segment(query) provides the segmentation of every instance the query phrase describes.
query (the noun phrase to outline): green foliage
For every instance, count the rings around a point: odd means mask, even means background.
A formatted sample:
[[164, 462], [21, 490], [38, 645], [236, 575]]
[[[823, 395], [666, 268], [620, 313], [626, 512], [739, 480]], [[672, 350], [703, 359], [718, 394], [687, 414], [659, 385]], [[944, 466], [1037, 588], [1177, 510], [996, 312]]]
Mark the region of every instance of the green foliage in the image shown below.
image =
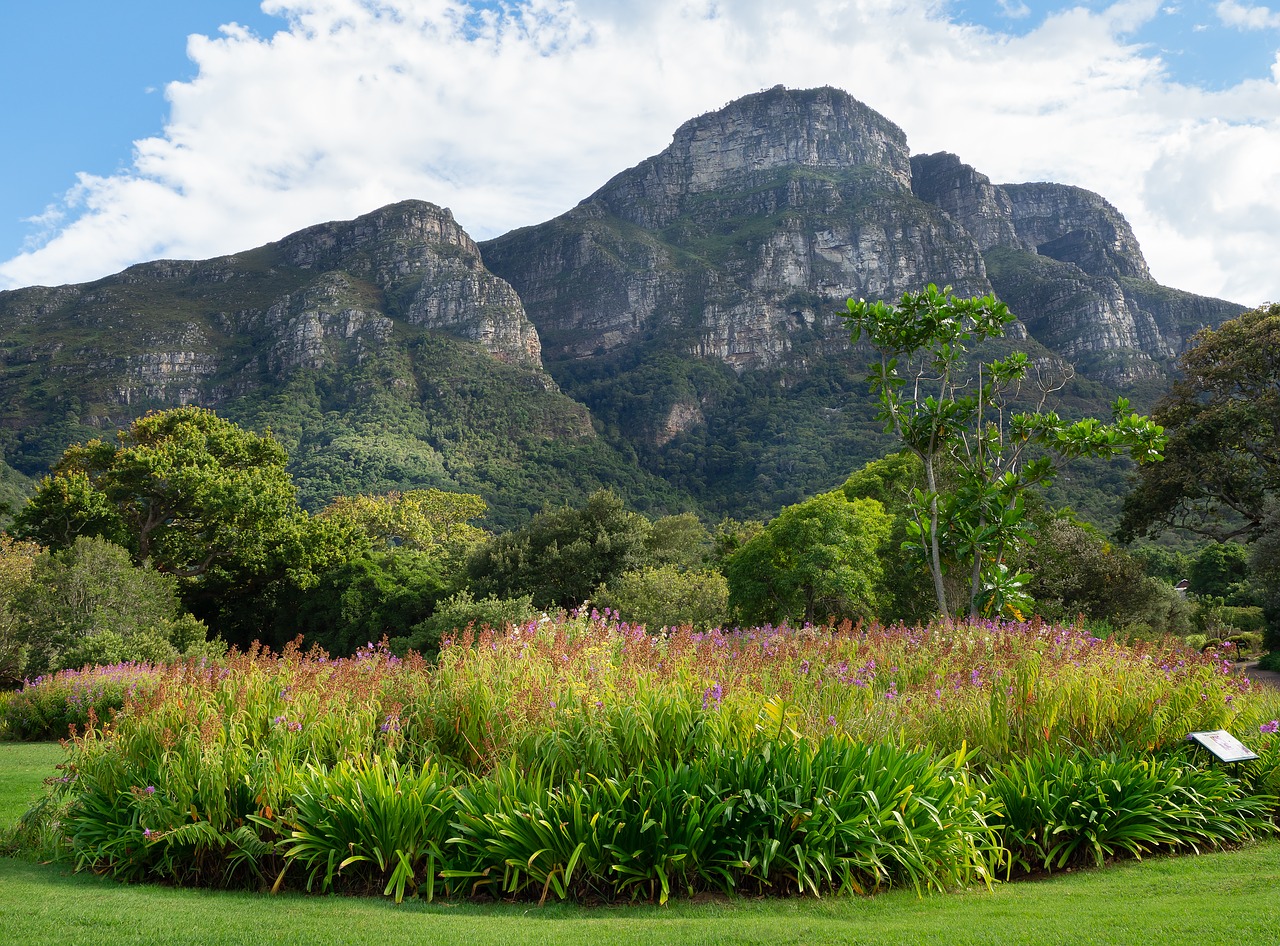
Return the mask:
[[1070, 620], [1080, 615], [1094, 621], [1105, 621], [1118, 628], [1144, 627], [1156, 633], [1184, 634], [1189, 630], [1190, 608], [1170, 586], [1145, 574], [1140, 562], [1102, 537], [1098, 532], [1066, 515], [1040, 520], [1034, 547], [1027, 552], [1028, 566], [1035, 576], [1026, 588], [1035, 600], [1037, 614], [1051, 620]]
[[902, 621], [908, 623], [927, 621], [936, 605], [928, 570], [918, 556], [912, 555], [906, 549], [911, 522], [910, 502], [913, 491], [923, 485], [923, 469], [918, 458], [905, 451], [870, 462], [850, 476], [840, 488], [848, 499], [876, 499], [893, 519], [889, 539], [881, 546], [880, 556], [887, 595], [878, 616], [883, 621]]
[[487, 508], [483, 499], [475, 494], [452, 493], [434, 489], [420, 489], [381, 495], [339, 496], [317, 515], [330, 517], [365, 531], [376, 549], [444, 550], [451, 557], [463, 559], [472, 547], [483, 542], [486, 536], [482, 530], [471, 524], [471, 520], [483, 517]]
[[442, 601], [430, 616], [412, 628], [405, 647], [423, 654], [434, 655], [439, 649], [443, 640], [472, 626], [478, 630], [488, 627], [497, 630], [524, 624], [536, 618], [538, 614], [529, 595], [511, 598], [499, 598], [492, 596], [476, 600], [468, 590], [462, 590]]
[[6, 534], [0, 534], [0, 692], [21, 683], [25, 673], [29, 649], [22, 632], [22, 626], [13, 608], [14, 602], [30, 583], [35, 564], [41, 551], [38, 544], [14, 540]]
[[527, 526], [500, 535], [475, 555], [468, 568], [473, 594], [506, 597], [530, 596], [536, 606], [572, 608], [587, 600], [595, 588], [647, 563], [652, 526], [646, 518], [625, 508], [621, 498], [608, 490], [594, 493], [581, 508], [564, 507], [539, 513]]
[[1244, 546], [1233, 542], [1208, 544], [1195, 559], [1189, 573], [1189, 592], [1196, 595], [1219, 597], [1235, 605], [1248, 605], [1249, 552]]
[[206, 627], [184, 612], [179, 600], [176, 580], [171, 576], [133, 564], [127, 551], [102, 539], [81, 537], [67, 550], [42, 554], [33, 565], [30, 580], [19, 590], [9, 605], [17, 634], [26, 649], [23, 676], [32, 676], [62, 669], [130, 661], [163, 662], [182, 656], [209, 656], [217, 652], [218, 644], [206, 644]]
[[754, 621], [811, 623], [824, 620], [867, 620], [876, 617], [884, 596], [879, 549], [890, 534], [892, 522], [875, 499], [846, 499], [843, 492], [835, 491], [786, 508], [757, 535], [726, 560], [725, 573], [729, 586], [729, 604], [745, 623]]
[[1092, 418], [1070, 423], [1043, 408], [1049, 395], [1062, 389], [1067, 378], [1045, 384], [1037, 367], [1038, 402], [1034, 411], [1014, 411], [1013, 404], [1033, 365], [1023, 351], [972, 366], [967, 364], [968, 345], [1002, 337], [1014, 316], [991, 296], [961, 300], [931, 284], [920, 293], [906, 293], [897, 305], [849, 299], [846, 320], [855, 344], [865, 335], [877, 357], [869, 379], [880, 400], [880, 417], [923, 466], [924, 487], [912, 496], [912, 544], [928, 562], [939, 612], [945, 617], [953, 612], [943, 577], [949, 572], [962, 574], [968, 587], [961, 605], [971, 615], [1017, 613], [1023, 577], [1008, 571], [1004, 558], [1027, 541], [1029, 529], [1023, 495], [1030, 487], [1051, 482], [1057, 473], [1054, 458], [1112, 457], [1128, 450], [1140, 463], [1160, 459], [1164, 431], [1147, 419], [1128, 412], [1128, 402], [1120, 398], [1113, 407], [1114, 423], [1104, 424]]
[[1178, 361], [1183, 377], [1153, 411], [1155, 419], [1172, 431], [1164, 463], [1142, 469], [1136, 488], [1125, 499], [1122, 527], [1126, 538], [1178, 526], [1223, 540], [1238, 537], [1254, 540], [1268, 531], [1269, 501], [1280, 495], [1280, 431], [1275, 422], [1280, 410], [1280, 305], [1264, 306], [1199, 333]]
[[[409, 890], [432, 901], [440, 872], [450, 866], [444, 849], [453, 832], [451, 824], [456, 804], [449, 778], [435, 765], [425, 764], [417, 770], [381, 756], [343, 761], [328, 771], [310, 765], [292, 790], [287, 812], [277, 824], [268, 817], [254, 816], [260, 826], [274, 832], [289, 829], [282, 851], [287, 867], [295, 862], [309, 872], [305, 889], [326, 892], [336, 887], [361, 892], [371, 887], [401, 903]], [[276, 884], [285, 879], [283, 870]]]
[[374, 552], [354, 557], [320, 574], [315, 584], [290, 596], [290, 606], [282, 608], [276, 620], [277, 635], [287, 640], [301, 633], [308, 645], [315, 645], [336, 656], [349, 656], [364, 646], [384, 638], [408, 638], [446, 596], [455, 575], [448, 570], [448, 563], [432, 553], [409, 549], [392, 552]]
[[1045, 749], [999, 767], [992, 775], [991, 790], [1001, 804], [1001, 814], [993, 821], [1010, 856], [1009, 870], [1052, 870], [1091, 862], [1097, 867], [1118, 856], [1140, 857], [1153, 851], [1183, 848], [1199, 851], [1238, 843], [1269, 832], [1268, 816], [1277, 801], [1274, 797], [1247, 794], [1240, 783], [1219, 768], [1201, 768], [1177, 756], [1094, 756], [1080, 752], [1069, 754]]
[[1147, 574], [1173, 586], [1188, 577], [1194, 557], [1187, 552], [1148, 543], [1131, 545], [1127, 550], [1130, 556], [1140, 563]]
[[62, 671], [30, 681], [19, 691], [7, 695], [0, 709], [0, 734], [3, 738], [27, 741], [43, 741], [68, 738], [74, 730], [83, 732], [95, 725], [110, 721], [123, 707], [128, 697], [150, 690], [155, 686], [159, 675], [154, 668], [143, 664], [118, 664], [114, 666]]
[[729, 589], [725, 577], [717, 571], [706, 569], [685, 570], [676, 565], [668, 564], [623, 573], [610, 584], [602, 585], [596, 589], [592, 600], [595, 607], [615, 610], [626, 621], [643, 625], [655, 631], [661, 628], [688, 625], [703, 630], [726, 624], [729, 613], [728, 601]]
[[101, 536], [129, 546], [139, 562], [173, 574], [192, 576], [203, 574], [215, 561], [232, 561], [243, 570], [263, 569], [274, 541], [300, 517], [292, 483], [285, 469], [286, 453], [273, 439], [248, 432], [206, 410], [189, 406], [146, 415], [118, 434], [119, 446], [97, 440], [70, 447], [15, 521], [15, 533], [54, 548], [67, 548], [77, 536]]

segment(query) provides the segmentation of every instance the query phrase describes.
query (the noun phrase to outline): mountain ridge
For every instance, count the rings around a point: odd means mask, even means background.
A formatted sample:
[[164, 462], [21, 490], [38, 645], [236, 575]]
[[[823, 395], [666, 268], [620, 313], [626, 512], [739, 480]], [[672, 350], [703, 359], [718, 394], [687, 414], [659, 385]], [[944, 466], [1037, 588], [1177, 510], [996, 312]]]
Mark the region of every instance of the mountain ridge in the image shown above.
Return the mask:
[[1017, 340], [1037, 358], [1074, 361], [1081, 375], [1066, 395], [1069, 410], [1096, 413], [1117, 390], [1147, 401], [1166, 384], [1173, 360], [1193, 332], [1244, 308], [1156, 285], [1129, 224], [1101, 195], [1057, 183], [998, 185], [948, 152], [912, 156], [902, 129], [841, 90], [773, 88], [681, 124], [667, 149], [618, 175], [554, 220], [476, 244], [447, 209], [420, 200], [400, 201], [351, 220], [317, 224], [261, 247], [206, 261], [152, 261], [80, 286], [32, 287], [0, 293], [0, 445], [5, 463], [26, 476], [39, 476], [69, 443], [111, 433], [145, 411], [194, 402], [258, 429], [270, 427], [289, 449], [300, 491], [312, 507], [338, 494], [429, 486], [479, 492], [491, 502], [494, 525], [518, 523], [546, 502], [580, 501], [594, 488], [611, 485], [639, 509], [761, 516], [842, 480], [852, 469], [888, 448], [865, 385], [865, 354], [850, 346], [840, 313], [848, 296], [891, 298], [934, 281], [965, 295], [996, 291], [1018, 315]]

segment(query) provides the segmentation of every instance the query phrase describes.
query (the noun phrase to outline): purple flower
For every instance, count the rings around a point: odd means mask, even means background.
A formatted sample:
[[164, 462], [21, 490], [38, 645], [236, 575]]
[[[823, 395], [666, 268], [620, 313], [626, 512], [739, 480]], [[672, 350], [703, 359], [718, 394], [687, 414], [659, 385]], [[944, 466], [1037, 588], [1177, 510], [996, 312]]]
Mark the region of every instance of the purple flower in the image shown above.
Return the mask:
[[150, 839], [152, 835], [152, 831], [148, 828], [143, 830], [144, 838]]
[[1260, 733], [1267, 734], [1273, 734], [1280, 730], [1280, 720], [1273, 720], [1260, 725]]
[[707, 688], [704, 692], [702, 700], [702, 709], [706, 711], [712, 702], [718, 710], [722, 701], [723, 690], [721, 685], [718, 681], [712, 686]]
[[153, 795], [157, 791], [153, 785], [148, 785], [145, 789], [148, 795]]
[[829, 715], [827, 718], [827, 723], [829, 727], [835, 727], [836, 723], [836, 717], [833, 715]]

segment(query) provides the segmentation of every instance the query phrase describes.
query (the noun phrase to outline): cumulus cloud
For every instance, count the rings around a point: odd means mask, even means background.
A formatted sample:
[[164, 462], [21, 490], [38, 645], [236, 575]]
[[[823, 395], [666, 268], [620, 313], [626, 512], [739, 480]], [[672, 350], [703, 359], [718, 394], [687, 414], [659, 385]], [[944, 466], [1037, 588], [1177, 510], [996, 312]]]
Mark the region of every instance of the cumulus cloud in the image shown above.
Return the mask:
[[1280, 12], [1273, 11], [1267, 7], [1243, 4], [1232, 0], [1224, 0], [1215, 7], [1218, 17], [1227, 25], [1245, 30], [1270, 30], [1280, 29]]
[[950, 150], [997, 181], [1055, 180], [1103, 193], [1131, 219], [1158, 279], [1179, 287], [1254, 303], [1280, 296], [1280, 191], [1266, 155], [1280, 153], [1280, 72], [1213, 94], [1170, 82], [1157, 55], [1125, 38], [1160, 11], [1158, 2], [1123, 0], [1097, 12], [1081, 6], [1061, 11], [1021, 37], [952, 22], [937, 0], [650, 0], [534, 0], [486, 7], [457, 0], [267, 0], [263, 9], [282, 18], [279, 32], [263, 37], [237, 27], [188, 41], [197, 76], [166, 88], [171, 113], [163, 135], [139, 141], [129, 170], [106, 177], [84, 175], [48, 218], [41, 243], [0, 265], [0, 287], [85, 280], [155, 257], [207, 257], [260, 244], [312, 223], [355, 216], [394, 200], [415, 197], [448, 206], [478, 240], [561, 214], [621, 170], [664, 148], [679, 123], [745, 94], [775, 85], [842, 87], [904, 128], [914, 152]]

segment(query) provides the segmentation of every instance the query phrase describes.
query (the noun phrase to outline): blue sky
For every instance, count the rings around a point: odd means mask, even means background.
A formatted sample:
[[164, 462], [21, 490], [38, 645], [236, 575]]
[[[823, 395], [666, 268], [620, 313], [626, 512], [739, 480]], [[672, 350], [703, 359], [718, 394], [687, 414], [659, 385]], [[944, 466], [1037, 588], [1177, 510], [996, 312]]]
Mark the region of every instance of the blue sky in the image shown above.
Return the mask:
[[914, 152], [950, 150], [997, 181], [1053, 180], [1096, 189], [1130, 218], [1157, 277], [1167, 284], [1254, 304], [1280, 296], [1280, 0], [1082, 0], [1078, 3], [953, 0], [510, 0], [505, 4], [434, 0], [131, 0], [116, 5], [96, 0], [0, 1], [0, 118], [8, 147], [0, 149], [0, 288], [88, 280], [150, 257], [208, 257], [260, 244], [311, 223], [357, 215], [392, 200], [414, 196], [448, 206], [477, 239], [546, 219], [570, 207], [618, 171], [662, 149], [681, 121], [762, 87], [830, 85], [844, 88], [903, 127]]

